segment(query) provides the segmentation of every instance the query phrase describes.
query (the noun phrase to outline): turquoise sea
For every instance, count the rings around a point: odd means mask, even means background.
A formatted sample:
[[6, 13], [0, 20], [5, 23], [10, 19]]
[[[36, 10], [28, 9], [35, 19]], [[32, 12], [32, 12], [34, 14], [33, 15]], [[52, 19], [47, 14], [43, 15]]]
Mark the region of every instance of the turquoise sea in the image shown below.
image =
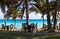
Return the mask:
[[[29, 24], [33, 23], [36, 24], [37, 22], [37, 27], [40, 28], [42, 28], [43, 24], [43, 20], [41, 19], [29, 19]], [[22, 23], [26, 23], [26, 20], [24, 19], [21, 21], [17, 19], [16, 20], [16, 28], [22, 28]], [[14, 20], [10, 19], [8, 20], [6, 20], [6, 25], [10, 26], [8, 25], [13, 24], [14, 24]], [[4, 19], [0, 19], [0, 28], [3, 23], [4, 25]], [[45, 24], [47, 25], [47, 20], [45, 18], [44, 23]], [[59, 21], [58, 19], [57, 24], [59, 27], [60, 20]], [[51, 22], [52, 24], [52, 19]]]

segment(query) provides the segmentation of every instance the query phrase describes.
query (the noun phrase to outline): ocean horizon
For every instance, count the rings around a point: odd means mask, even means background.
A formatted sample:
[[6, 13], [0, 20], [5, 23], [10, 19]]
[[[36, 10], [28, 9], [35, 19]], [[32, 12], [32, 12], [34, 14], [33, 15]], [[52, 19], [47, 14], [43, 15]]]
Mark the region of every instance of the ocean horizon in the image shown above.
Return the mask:
[[[36, 24], [37, 22], [37, 28], [42, 28], [43, 24], [43, 19], [29, 19], [29, 24], [33, 23]], [[16, 19], [16, 28], [22, 28], [22, 23], [26, 23], [26, 19], [22, 19], [22, 21], [18, 19]], [[14, 25], [14, 20], [13, 19], [10, 19], [6, 20], [6, 25], [10, 26], [8, 25], [12, 24]], [[4, 25], [4, 19], [0, 19], [0, 28], [3, 23]], [[44, 19], [44, 24], [48, 25], [47, 24], [47, 19]], [[57, 20], [57, 26], [59, 26], [60, 20]], [[51, 20], [52, 25], [53, 23], [53, 21]]]

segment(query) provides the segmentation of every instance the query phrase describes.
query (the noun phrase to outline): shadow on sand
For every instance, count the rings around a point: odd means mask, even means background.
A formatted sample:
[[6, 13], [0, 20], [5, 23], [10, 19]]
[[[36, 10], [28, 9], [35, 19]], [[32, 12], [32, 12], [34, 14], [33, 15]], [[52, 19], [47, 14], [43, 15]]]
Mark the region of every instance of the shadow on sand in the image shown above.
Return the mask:
[[[32, 33], [27, 33], [21, 32], [9, 31], [0, 31], [0, 39], [60, 39], [60, 34], [58, 33], [59, 34], [55, 34], [51, 33], [53, 34], [45, 33], [37, 33], [39, 34], [35, 33], [36, 34]], [[47, 34], [48, 34], [48, 35], [47, 36]]]

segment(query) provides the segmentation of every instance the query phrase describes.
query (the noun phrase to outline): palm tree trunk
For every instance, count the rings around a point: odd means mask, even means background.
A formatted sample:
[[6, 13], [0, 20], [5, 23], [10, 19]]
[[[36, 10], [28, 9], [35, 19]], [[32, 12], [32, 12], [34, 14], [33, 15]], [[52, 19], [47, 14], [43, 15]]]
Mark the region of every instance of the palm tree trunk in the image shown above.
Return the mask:
[[43, 16], [43, 27], [44, 25], [44, 14]]
[[14, 30], [16, 27], [16, 19], [14, 19]]
[[51, 26], [50, 19], [49, 7], [48, 4], [49, 6], [48, 2], [49, 4], [49, 0], [46, 0], [46, 5], [47, 9], [46, 13], [47, 11], [47, 18], [48, 30], [51, 30]]
[[57, 14], [58, 7], [57, 3], [58, 5], [58, 0], [56, 0], [56, 2], [55, 7], [56, 7], [54, 15], [54, 25], [53, 30], [55, 30], [57, 22], [56, 16]]
[[27, 27], [29, 23], [28, 22], [29, 17], [28, 10], [28, 0], [25, 0], [26, 8], [26, 19]]
[[[4, 23], [6, 29], [6, 17], [4, 21], [5, 25]], [[5, 32], [5, 29], [4, 30]]]
[[6, 17], [4, 21], [5, 23], [5, 27], [6, 25]]

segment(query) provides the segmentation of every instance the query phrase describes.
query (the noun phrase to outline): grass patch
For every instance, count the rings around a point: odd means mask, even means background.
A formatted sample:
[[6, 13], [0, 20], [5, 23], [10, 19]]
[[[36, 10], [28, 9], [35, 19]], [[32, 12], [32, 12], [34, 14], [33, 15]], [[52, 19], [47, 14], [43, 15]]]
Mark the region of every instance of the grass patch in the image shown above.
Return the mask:
[[21, 32], [23, 33], [17, 32], [4, 32], [0, 31], [0, 39], [60, 39], [60, 34], [51, 34], [45, 33], [47, 34], [43, 33], [39, 34], [35, 33], [37, 34], [31, 33], [30, 34], [28, 33], [29, 34], [25, 33]]

